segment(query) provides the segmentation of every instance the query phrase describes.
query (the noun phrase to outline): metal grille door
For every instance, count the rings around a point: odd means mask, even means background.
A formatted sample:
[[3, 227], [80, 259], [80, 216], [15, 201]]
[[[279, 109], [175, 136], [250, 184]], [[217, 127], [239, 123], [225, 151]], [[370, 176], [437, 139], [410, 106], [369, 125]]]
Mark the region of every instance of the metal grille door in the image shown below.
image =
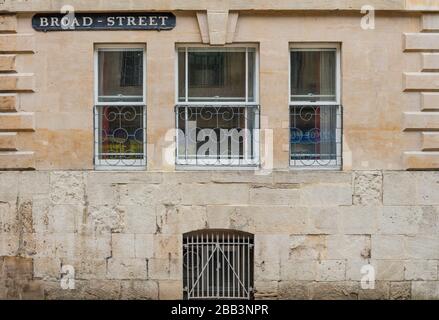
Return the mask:
[[184, 293], [185, 299], [253, 299], [253, 270], [254, 240], [253, 235], [241, 232], [217, 230], [215, 231], [209, 230], [207, 231], [197, 231], [184, 235], [183, 244], [183, 265]]

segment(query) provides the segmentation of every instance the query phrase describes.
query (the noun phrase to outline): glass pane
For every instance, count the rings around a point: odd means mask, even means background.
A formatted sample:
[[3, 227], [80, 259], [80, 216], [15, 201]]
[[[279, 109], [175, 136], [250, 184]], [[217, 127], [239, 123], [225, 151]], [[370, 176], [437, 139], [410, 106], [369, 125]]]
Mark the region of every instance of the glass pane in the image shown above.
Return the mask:
[[336, 160], [336, 130], [337, 106], [308, 106], [304, 107], [300, 106], [291, 107], [290, 122], [291, 120], [291, 160], [314, 160], [321, 165], [327, 161]]
[[336, 50], [328, 50], [324, 51], [291, 51], [291, 101], [336, 101]]
[[131, 50], [127, 49], [118, 51], [114, 50], [99, 50], [98, 55], [99, 73], [98, 102], [143, 102], [143, 50]]
[[186, 97], [185, 96], [185, 74], [186, 70], [185, 57], [185, 50], [179, 50], [178, 55], [178, 101], [185, 101]]
[[245, 51], [221, 51], [217, 52], [213, 51], [193, 51], [188, 53], [188, 89], [189, 101], [245, 101], [246, 70], [245, 57]]
[[104, 160], [144, 159], [144, 125], [143, 121], [144, 113], [144, 106], [97, 106], [98, 113], [97, 113], [99, 124], [99, 159]]
[[255, 51], [251, 50], [249, 50], [248, 55], [248, 101], [251, 102], [255, 102], [255, 62], [256, 64], [255, 57]]

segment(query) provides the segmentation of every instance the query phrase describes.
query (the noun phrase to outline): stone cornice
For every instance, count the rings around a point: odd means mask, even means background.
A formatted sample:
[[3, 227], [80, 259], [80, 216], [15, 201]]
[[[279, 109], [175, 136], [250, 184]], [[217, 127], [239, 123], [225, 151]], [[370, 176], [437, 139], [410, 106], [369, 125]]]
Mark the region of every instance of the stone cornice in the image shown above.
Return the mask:
[[265, 0], [206, 0], [202, 1], [198, 0], [127, 0], [123, 1], [115, 0], [71, 0], [67, 1], [63, 0], [34, 0], [30, 1], [4, 0], [0, 2], [0, 12], [40, 12], [59, 11], [62, 6], [67, 4], [71, 5], [78, 11], [149, 11], [170, 10], [174, 11], [183, 10], [198, 11], [210, 9], [211, 10], [273, 10], [278, 11], [301, 10], [320, 10], [327, 11], [335, 10], [354, 11], [361, 10], [362, 6], [366, 4], [375, 7], [376, 10], [385, 11], [439, 11], [439, 0], [370, 0], [366, 1], [362, 0], [276, 0], [269, 1]]

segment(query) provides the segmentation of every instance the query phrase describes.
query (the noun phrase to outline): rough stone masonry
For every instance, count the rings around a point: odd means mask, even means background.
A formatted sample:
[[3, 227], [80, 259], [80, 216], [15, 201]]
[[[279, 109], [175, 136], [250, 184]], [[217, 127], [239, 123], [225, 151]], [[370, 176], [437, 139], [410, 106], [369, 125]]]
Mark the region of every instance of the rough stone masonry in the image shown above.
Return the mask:
[[[182, 234], [193, 230], [223, 228], [249, 232], [255, 234], [255, 299], [439, 299], [438, 265], [439, 261], [439, 172], [399, 172], [373, 171], [337, 172], [298, 172], [276, 171], [269, 175], [256, 175], [251, 172], [160, 172], [27, 171], [0, 173], [0, 299], [178, 299], [182, 297]], [[376, 270], [375, 290], [360, 289], [361, 267], [370, 263]], [[70, 264], [75, 270], [75, 290], [62, 289], [62, 267]]]

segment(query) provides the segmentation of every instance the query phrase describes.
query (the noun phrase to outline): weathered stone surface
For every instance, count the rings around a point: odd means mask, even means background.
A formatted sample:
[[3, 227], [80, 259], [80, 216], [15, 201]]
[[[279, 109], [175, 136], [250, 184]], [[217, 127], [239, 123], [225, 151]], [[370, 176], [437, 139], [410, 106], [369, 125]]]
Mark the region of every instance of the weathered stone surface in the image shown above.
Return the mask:
[[361, 289], [360, 287], [358, 298], [360, 300], [388, 300], [390, 295], [390, 283], [388, 282], [380, 281], [376, 281], [375, 284], [375, 288], [373, 289]]
[[147, 279], [148, 269], [148, 263], [146, 259], [120, 259], [112, 258], [108, 260], [107, 273], [107, 278], [114, 279], [124, 279], [128, 280], [141, 279]]
[[[182, 298], [182, 241], [184, 233], [196, 230], [227, 229], [246, 231], [255, 235], [254, 279], [257, 299], [406, 299], [414, 297], [431, 297], [435, 295], [439, 259], [438, 216], [435, 191], [437, 178], [435, 173], [409, 172], [404, 174], [384, 172], [384, 205], [375, 200], [347, 205], [336, 205], [339, 201], [314, 206], [301, 203], [304, 188], [323, 193], [316, 181], [310, 184], [302, 181], [316, 179], [313, 173], [307, 177], [299, 174], [300, 183], [273, 184], [261, 178], [258, 183], [248, 183], [248, 176], [234, 177], [232, 172], [220, 182], [193, 183], [193, 174], [179, 177], [183, 182], [169, 181], [170, 190], [185, 188], [185, 193], [192, 193], [191, 185], [196, 185], [197, 195], [183, 196], [179, 193], [174, 203], [169, 202], [172, 195], [160, 195], [168, 185], [158, 183], [160, 179], [132, 178], [128, 172], [120, 176], [128, 183], [116, 184], [109, 175], [102, 175], [103, 181], [94, 181], [88, 173], [67, 172], [0, 173], [0, 195], [4, 195], [5, 201], [0, 200], [0, 270], [5, 270], [4, 256], [14, 258], [19, 255], [32, 262], [22, 279], [23, 267], [17, 266], [8, 269], [8, 277], [0, 274], [0, 297], [62, 299], [174, 299]], [[359, 172], [356, 178], [352, 173], [350, 182], [332, 177], [337, 183], [325, 183], [326, 190], [336, 185], [351, 189], [351, 196], [369, 194], [368, 183], [373, 190], [379, 175], [374, 172]], [[75, 268], [76, 290], [61, 290], [59, 282], [61, 275], [60, 270], [65, 264]], [[359, 283], [363, 276], [360, 269], [368, 263], [375, 268], [376, 286], [374, 290], [361, 289]], [[413, 191], [408, 192], [409, 202], [396, 205], [392, 203], [403, 200], [394, 184], [404, 184]], [[298, 204], [282, 194], [282, 189], [299, 191]], [[232, 202], [224, 203], [233, 190], [224, 192], [232, 185], [238, 188]], [[223, 194], [217, 202], [210, 201], [214, 195], [203, 196], [212, 191]], [[271, 196], [255, 196], [251, 199], [254, 190], [269, 192]], [[197, 198], [198, 205], [184, 204], [191, 197]], [[209, 179], [218, 174], [210, 172]], [[7, 285], [1, 282], [10, 279]]]
[[365, 274], [362, 268], [366, 266], [373, 266], [375, 274], [375, 279], [379, 281], [400, 281], [404, 280], [404, 260], [373, 260], [369, 259], [367, 260], [351, 260], [347, 262], [346, 275], [347, 280], [359, 281], [363, 278]]
[[[383, 209], [382, 207], [369, 205], [367, 206], [344, 206], [339, 208], [339, 216], [336, 218], [333, 217], [333, 220], [337, 219], [338, 226], [341, 233], [349, 235], [370, 234], [376, 234], [378, 227], [378, 219]], [[367, 203], [371, 204], [370, 202]]]
[[372, 235], [372, 258], [377, 259], [406, 259], [408, 256], [406, 246], [406, 237], [402, 235]]
[[140, 258], [149, 259], [153, 257], [154, 255], [154, 236], [151, 234], [135, 234], [134, 236], [135, 258]]
[[95, 280], [103, 279], [107, 279], [107, 260], [104, 258], [95, 257], [97, 258], [92, 257], [85, 259], [78, 255], [77, 257], [69, 258], [61, 258], [61, 266], [69, 265], [73, 267], [75, 272], [75, 279], [84, 280], [90, 280], [97, 279]]
[[409, 300], [411, 297], [411, 283], [409, 282], [391, 282], [390, 285], [390, 299], [393, 300]]
[[158, 288], [158, 283], [155, 281], [145, 280], [147, 281], [133, 280], [127, 281], [123, 280], [121, 283], [121, 300], [157, 300], [159, 295]]
[[426, 234], [436, 234], [439, 229], [439, 217], [437, 209], [434, 207], [420, 207], [402, 206], [394, 207], [387, 206], [383, 208], [380, 216], [378, 217], [379, 223], [378, 233], [383, 234], [403, 234], [407, 235]]
[[439, 205], [439, 172], [386, 172], [384, 175], [384, 205], [392, 205], [396, 206], [407, 205]]
[[1, 299], [16, 300], [21, 300], [19, 299], [28, 300], [40, 300], [44, 298], [44, 294], [41, 282], [32, 280], [23, 280], [18, 279], [14, 280], [8, 280], [4, 282], [4, 286], [0, 285], [0, 288], [2, 288], [2, 292], [0, 295]]
[[169, 257], [167, 258], [156, 258], [148, 259], [148, 279], [159, 280], [181, 280], [182, 270], [182, 259], [174, 259]]
[[294, 300], [305, 300], [310, 298], [310, 283], [306, 281], [280, 281], [279, 284], [279, 299]]
[[29, 258], [18, 257], [10, 256], [4, 256], [3, 259], [3, 267], [2, 274], [5, 279], [31, 280], [33, 276], [33, 259]]
[[270, 234], [268, 235], [260, 234], [255, 237], [255, 281], [277, 280], [281, 279], [280, 275], [281, 259], [288, 259], [287, 250], [288, 240], [289, 240], [287, 235]]
[[0, 256], [14, 256], [18, 253], [19, 243], [19, 238], [17, 234], [12, 233], [0, 233]]
[[326, 247], [322, 255], [326, 259], [354, 259], [352, 260], [365, 259], [370, 258], [373, 245], [371, 245], [371, 240], [370, 236], [366, 235], [331, 235], [326, 237]]
[[49, 221], [50, 226], [49, 231], [55, 233], [73, 233], [77, 232], [79, 223], [80, 224], [84, 208], [82, 205], [66, 205], [54, 205], [50, 207], [48, 215]]
[[121, 211], [121, 215], [123, 218], [123, 233], [146, 234], [154, 234], [157, 230], [157, 222], [155, 210], [155, 207], [147, 206], [134, 205], [132, 206], [118, 206], [117, 209]]
[[84, 173], [80, 172], [50, 172], [50, 197], [52, 202], [56, 204], [84, 204], [85, 194]]
[[78, 221], [81, 232], [88, 232], [100, 234], [106, 234], [114, 232], [122, 232], [125, 228], [126, 224], [125, 219], [125, 212], [129, 209], [120, 207], [100, 206], [90, 206], [88, 208], [86, 218], [81, 221]]
[[92, 206], [112, 206], [117, 205], [118, 199], [118, 186], [113, 184], [95, 184], [87, 183], [86, 190], [88, 204]]
[[57, 258], [47, 257], [41, 258], [33, 258], [33, 274], [34, 278], [40, 279], [46, 281], [55, 281], [60, 278], [61, 274], [61, 260]]
[[346, 276], [346, 262], [343, 260], [322, 260], [317, 263], [317, 272], [316, 281], [341, 281], [345, 280]]
[[275, 205], [298, 205], [300, 197], [300, 192], [298, 188], [294, 185], [275, 185], [271, 187], [261, 186], [255, 186], [250, 189], [250, 203], [253, 205], [264, 205], [268, 203]]
[[[344, 210], [351, 207], [341, 207], [337, 208], [331, 207], [328, 208], [324, 207], [314, 208], [310, 209], [305, 207], [306, 208], [294, 208], [293, 211], [304, 211], [308, 217], [308, 223], [305, 221], [300, 231], [294, 233], [315, 234], [319, 235], [326, 234], [337, 234], [341, 232], [341, 230], [345, 230], [350, 227], [349, 223], [345, 224], [345, 220], [341, 219], [341, 217], [344, 213]], [[357, 217], [357, 215], [348, 215], [353, 217], [350, 221], [354, 221], [355, 225], [361, 224], [356, 222], [354, 216]]]
[[182, 235], [164, 235], [158, 234], [154, 236], [153, 247], [154, 257], [157, 258], [175, 259], [182, 258]]
[[183, 299], [183, 292], [182, 281], [180, 280], [162, 280], [160, 281], [159, 282], [159, 299], [162, 300], [179, 300]]
[[405, 280], [424, 281], [434, 280], [438, 280], [438, 260], [413, 260], [405, 262]]
[[249, 186], [244, 184], [194, 184], [188, 185], [182, 184], [180, 189], [185, 191], [181, 193], [181, 203], [185, 205], [216, 205], [221, 204], [225, 205], [242, 204], [248, 204], [249, 200]]
[[317, 206], [329, 206], [348, 205], [352, 205], [352, 187], [351, 183], [347, 184], [333, 184], [320, 183], [316, 184], [305, 185], [300, 188], [300, 204], [303, 206], [308, 206], [312, 207]]
[[157, 207], [157, 227], [160, 234], [183, 234], [191, 231], [203, 229], [208, 225], [207, 211], [209, 207], [201, 206], [170, 206], [162, 205]]
[[411, 294], [412, 299], [419, 300], [438, 300], [439, 294], [439, 281], [412, 281]]
[[254, 292], [255, 299], [259, 300], [263, 300], [265, 299], [270, 300], [279, 298], [280, 293], [279, 290], [279, 282], [277, 281], [255, 281], [255, 294]]
[[354, 173], [354, 188], [353, 201], [354, 205], [374, 205], [382, 203], [382, 173], [379, 171], [359, 171]]
[[439, 234], [432, 235], [424, 235], [410, 236], [406, 238], [406, 242], [407, 252], [408, 257], [412, 259], [439, 259]]
[[4, 172], [0, 172], [0, 201], [5, 202], [14, 202], [17, 200], [18, 192], [18, 180], [16, 174], [17, 173]]
[[119, 172], [93, 171], [91, 172], [87, 172], [86, 177], [86, 182], [88, 186], [99, 184], [109, 185], [118, 184], [158, 184], [163, 182], [162, 175], [164, 175], [160, 172], [137, 171], [134, 175], [132, 172]]
[[288, 255], [289, 259], [294, 260], [315, 260], [325, 258], [324, 255], [327, 249], [326, 237], [321, 235], [304, 235], [306, 236], [298, 235], [291, 235], [289, 241]]
[[48, 172], [34, 171], [22, 171], [19, 176], [19, 190], [20, 196], [27, 195], [38, 195], [36, 194], [47, 195], [49, 192], [49, 185], [50, 187], [49, 180], [50, 175]]
[[59, 282], [46, 282], [44, 289], [45, 299], [52, 300], [113, 300], [120, 299], [121, 293], [121, 286], [120, 281], [114, 280], [91, 280], [87, 281], [81, 280], [75, 280], [75, 289], [62, 289]]
[[310, 295], [311, 299], [316, 300], [350, 300], [354, 300], [358, 299], [359, 291], [360, 288], [359, 283], [351, 282], [313, 282], [309, 284], [310, 288]]
[[131, 258], [135, 258], [135, 234], [123, 234], [113, 233], [111, 241], [112, 251], [112, 257], [120, 259], [127, 258], [127, 259]]
[[5, 202], [1, 202], [3, 203], [0, 203], [0, 233], [9, 233], [18, 232], [19, 228], [18, 223], [18, 219], [16, 211], [16, 205], [12, 203]]

